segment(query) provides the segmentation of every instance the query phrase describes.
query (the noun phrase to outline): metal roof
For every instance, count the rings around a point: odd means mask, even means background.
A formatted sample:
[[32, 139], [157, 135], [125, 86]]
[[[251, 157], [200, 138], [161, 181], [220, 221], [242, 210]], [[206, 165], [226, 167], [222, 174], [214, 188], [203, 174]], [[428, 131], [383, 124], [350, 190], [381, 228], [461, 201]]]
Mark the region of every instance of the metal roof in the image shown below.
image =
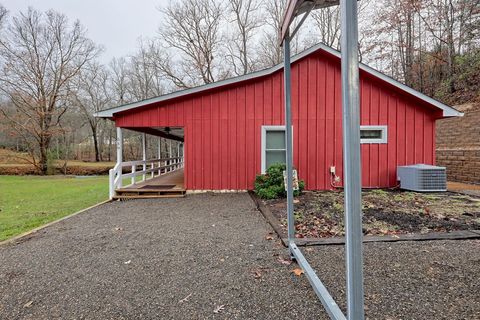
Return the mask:
[[[168, 94], [140, 101], [104, 110], [94, 114], [95, 117], [108, 118], [112, 118], [115, 113], [122, 112], [145, 106], [150, 104], [157, 103], [189, 95], [228, 85], [258, 78], [269, 75], [284, 68], [282, 63], [273, 67], [248, 74], [188, 89], [178, 91]], [[376, 70], [364, 64], [360, 64], [360, 70], [380, 79], [442, 110], [444, 117], [448, 117], [463, 116], [463, 113], [421, 93], [399, 82]], [[301, 59], [317, 51], [321, 50], [341, 59], [341, 53], [323, 44], [318, 44], [292, 57], [292, 63]]]

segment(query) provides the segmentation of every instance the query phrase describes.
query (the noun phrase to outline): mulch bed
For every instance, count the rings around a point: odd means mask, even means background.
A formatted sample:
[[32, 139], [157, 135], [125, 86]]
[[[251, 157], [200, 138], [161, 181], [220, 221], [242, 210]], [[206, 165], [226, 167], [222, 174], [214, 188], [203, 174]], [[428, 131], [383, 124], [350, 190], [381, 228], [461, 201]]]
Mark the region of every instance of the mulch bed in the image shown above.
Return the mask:
[[[381, 236], [388, 235], [392, 236], [413, 233], [448, 232], [460, 230], [480, 230], [480, 198], [448, 192], [442, 193], [420, 193], [397, 190], [369, 190], [363, 192], [363, 230], [365, 235]], [[308, 191], [295, 198], [295, 214], [296, 236], [300, 238], [326, 238], [344, 236], [344, 229], [343, 192], [327, 191]], [[275, 200], [263, 200], [264, 204], [269, 208], [275, 218], [279, 220], [285, 232], [286, 230], [286, 202], [284, 198]]]

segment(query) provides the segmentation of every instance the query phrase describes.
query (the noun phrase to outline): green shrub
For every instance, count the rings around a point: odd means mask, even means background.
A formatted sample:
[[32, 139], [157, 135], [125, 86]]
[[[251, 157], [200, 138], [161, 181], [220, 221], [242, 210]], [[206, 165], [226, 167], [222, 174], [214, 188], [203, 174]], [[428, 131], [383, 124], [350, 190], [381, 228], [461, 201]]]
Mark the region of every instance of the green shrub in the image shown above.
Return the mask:
[[[254, 187], [255, 188], [255, 192], [260, 198], [267, 199], [274, 199], [279, 198], [286, 197], [284, 182], [283, 173], [286, 169], [286, 164], [277, 163], [272, 165], [267, 169], [266, 174], [256, 176]], [[295, 196], [299, 195], [303, 190], [305, 186], [305, 182], [299, 179], [299, 190], [294, 192]]]

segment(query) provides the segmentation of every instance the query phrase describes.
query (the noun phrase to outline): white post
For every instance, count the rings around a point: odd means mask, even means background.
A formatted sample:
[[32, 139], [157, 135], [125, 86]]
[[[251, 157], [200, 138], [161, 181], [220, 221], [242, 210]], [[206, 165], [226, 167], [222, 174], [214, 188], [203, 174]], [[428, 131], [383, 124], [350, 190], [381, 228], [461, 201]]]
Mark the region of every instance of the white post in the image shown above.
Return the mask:
[[[142, 133], [142, 150], [143, 158], [142, 156], [143, 164], [143, 171], [147, 170], [146, 169], [146, 134], [144, 133]], [[147, 174], [143, 173], [143, 181], [147, 180], [146, 179], [146, 175]]]
[[116, 143], [117, 153], [117, 157], [118, 179], [118, 187], [120, 187], [121, 188], [123, 183], [122, 179], [123, 169], [122, 165], [123, 159], [123, 133], [121, 127], [117, 127], [117, 139]]
[[[168, 158], [172, 158], [172, 142], [173, 141], [169, 140], [169, 153]], [[169, 167], [168, 170], [169, 172], [172, 171], [172, 167]], [[168, 163], [170, 165], [172, 164], [172, 160], [169, 160]]]
[[179, 163], [179, 164], [178, 166], [177, 164], [177, 169], [179, 169], [181, 165], [180, 166], [181, 161], [180, 160], [180, 143], [177, 142], [177, 163]]
[[[158, 154], [157, 159], [160, 159], [161, 159], [161, 137], [158, 137]], [[161, 169], [160, 167], [162, 166], [162, 162], [159, 160], [158, 163], [158, 168], [159, 168], [158, 173], [159, 177], [161, 174]]]
[[[136, 171], [136, 165], [132, 165], [131, 168], [131, 173], [135, 173]], [[135, 184], [136, 180], [136, 178], [137, 177], [133, 176], [131, 178], [131, 183], [132, 185]]]
[[122, 129], [119, 127], [116, 128], [117, 136], [116, 144], [117, 156], [117, 160], [116, 158], [117, 164], [121, 164], [122, 163], [123, 151], [123, 142]]

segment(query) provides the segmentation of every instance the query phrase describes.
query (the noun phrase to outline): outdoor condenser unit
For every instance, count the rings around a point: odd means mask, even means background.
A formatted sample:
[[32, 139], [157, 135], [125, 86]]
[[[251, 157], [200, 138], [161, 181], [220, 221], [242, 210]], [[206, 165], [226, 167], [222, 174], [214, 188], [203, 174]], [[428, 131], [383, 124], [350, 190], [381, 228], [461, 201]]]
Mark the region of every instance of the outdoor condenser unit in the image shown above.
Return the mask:
[[446, 181], [446, 167], [441, 167], [423, 164], [415, 164], [417, 165], [401, 166], [397, 167], [397, 175], [400, 182], [400, 188], [420, 192], [434, 192], [445, 191], [447, 190]]

